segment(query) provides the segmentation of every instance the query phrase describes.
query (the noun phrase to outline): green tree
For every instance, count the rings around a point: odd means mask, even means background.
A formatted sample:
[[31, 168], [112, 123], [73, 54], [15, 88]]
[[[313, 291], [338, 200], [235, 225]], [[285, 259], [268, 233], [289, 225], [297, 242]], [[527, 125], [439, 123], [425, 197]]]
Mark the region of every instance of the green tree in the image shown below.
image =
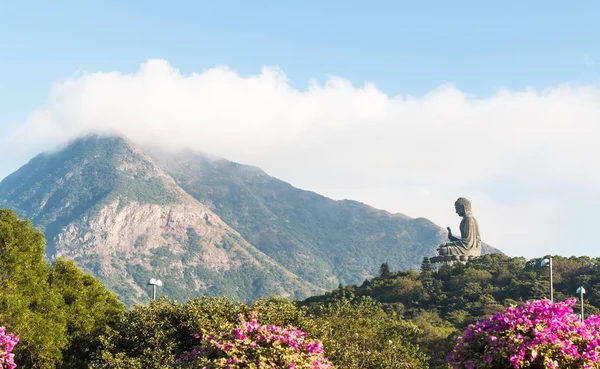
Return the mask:
[[234, 303], [226, 298], [212, 298], [204, 297], [190, 300], [183, 305], [164, 297], [147, 305], [137, 305], [130, 311], [126, 312], [120, 322], [113, 327], [109, 327], [100, 338], [100, 349], [95, 353], [92, 363], [92, 368], [131, 369], [141, 368], [148, 369], [156, 369], [171, 368], [174, 364], [178, 354], [191, 350], [196, 342], [194, 338], [195, 333], [203, 334], [226, 331], [232, 327], [237, 320], [237, 315], [242, 312], [248, 312], [249, 308], [244, 303]]
[[124, 305], [118, 301], [115, 294], [109, 291], [94, 277], [81, 271], [73, 261], [59, 258], [53, 263], [50, 273], [50, 287], [61, 295], [64, 302], [63, 311], [68, 318], [66, 325], [69, 343], [67, 348], [63, 351], [63, 368], [79, 368], [84, 369], [88, 367], [89, 357], [99, 346], [99, 336], [107, 326], [115, 325], [122, 317], [124, 313]]
[[394, 314], [387, 314], [379, 303], [367, 297], [361, 297], [351, 300], [344, 298], [330, 302], [316, 309], [316, 321], [323, 331], [317, 338], [324, 342], [326, 355], [337, 367], [350, 369], [367, 368], [379, 369], [410, 368], [426, 368], [427, 357], [419, 351], [416, 341], [417, 337], [420, 333], [418, 327]]
[[382, 277], [386, 277], [390, 276], [391, 272], [388, 263], [382, 263], [380, 267], [380, 276]]
[[0, 322], [21, 338], [14, 351], [17, 365], [23, 368], [53, 369], [62, 363], [62, 350], [68, 346], [66, 331], [66, 317], [61, 310], [63, 298], [49, 285], [49, 268], [43, 257], [45, 248], [45, 242], [43, 234], [32, 226], [31, 222], [21, 220], [10, 209], [0, 209]]
[[438, 353], [446, 353], [451, 351], [455, 342], [448, 338], [453, 334], [458, 332], [454, 326], [450, 322], [443, 320], [436, 312], [421, 311], [411, 320], [421, 329], [422, 333], [418, 337], [418, 341], [419, 345], [422, 349], [431, 359], [429, 363], [431, 368], [448, 368], [445, 359]]

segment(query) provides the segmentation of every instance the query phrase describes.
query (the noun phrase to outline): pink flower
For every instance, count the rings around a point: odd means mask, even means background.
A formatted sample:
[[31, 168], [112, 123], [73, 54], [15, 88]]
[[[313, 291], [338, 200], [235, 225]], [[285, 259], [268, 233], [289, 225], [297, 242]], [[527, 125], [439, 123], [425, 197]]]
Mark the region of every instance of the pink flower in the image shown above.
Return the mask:
[[[208, 335], [201, 342], [201, 347], [192, 349], [192, 355], [186, 353], [178, 358], [179, 362], [194, 360], [199, 360], [204, 363], [214, 360], [221, 363], [219, 367], [227, 366], [236, 367], [242, 363], [256, 362], [259, 368], [265, 368], [265, 364], [259, 357], [269, 357], [277, 368], [285, 368], [294, 369], [300, 366], [315, 369], [328, 369], [332, 366], [324, 355], [323, 343], [316, 340], [306, 340], [307, 333], [293, 327], [284, 327], [269, 325], [261, 325], [256, 316], [252, 316], [253, 320], [248, 322], [241, 313], [239, 314], [240, 323], [227, 332], [221, 332], [214, 338]], [[291, 354], [293, 362], [286, 362], [282, 360], [282, 352], [286, 352], [286, 355]]]
[[572, 308], [576, 299], [570, 299], [564, 302], [554, 304], [547, 300], [531, 301], [522, 306], [508, 308], [503, 312], [470, 326], [457, 341], [457, 345], [446, 360], [454, 367], [469, 367], [471, 362], [482, 361], [487, 364], [484, 368], [490, 368], [492, 360], [496, 365], [510, 365], [515, 368], [527, 367], [535, 363], [544, 363], [549, 367], [592, 367], [597, 364], [600, 357], [600, 318], [592, 315], [584, 322], [580, 322], [573, 313]]

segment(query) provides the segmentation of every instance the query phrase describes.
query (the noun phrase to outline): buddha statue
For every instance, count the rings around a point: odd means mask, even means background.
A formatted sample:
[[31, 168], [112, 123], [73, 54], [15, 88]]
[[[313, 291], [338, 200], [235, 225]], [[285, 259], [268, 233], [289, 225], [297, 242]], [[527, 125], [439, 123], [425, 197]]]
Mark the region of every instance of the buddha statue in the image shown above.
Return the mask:
[[476, 257], [481, 255], [481, 237], [480, 237], [478, 224], [472, 213], [471, 203], [468, 199], [461, 197], [455, 203], [456, 213], [463, 218], [460, 224], [460, 230], [461, 234], [460, 238], [453, 236], [450, 227], [447, 226], [449, 242], [444, 242], [439, 246], [437, 250], [440, 256], [469, 256]]

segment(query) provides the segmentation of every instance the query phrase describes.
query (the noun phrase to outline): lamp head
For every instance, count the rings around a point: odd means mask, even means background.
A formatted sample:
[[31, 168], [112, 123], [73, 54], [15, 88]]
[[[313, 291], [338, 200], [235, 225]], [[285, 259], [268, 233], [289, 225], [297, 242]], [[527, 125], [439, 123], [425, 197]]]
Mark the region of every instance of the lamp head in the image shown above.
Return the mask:
[[150, 285], [163, 286], [163, 282], [159, 279], [152, 278], [148, 281], [148, 285]]

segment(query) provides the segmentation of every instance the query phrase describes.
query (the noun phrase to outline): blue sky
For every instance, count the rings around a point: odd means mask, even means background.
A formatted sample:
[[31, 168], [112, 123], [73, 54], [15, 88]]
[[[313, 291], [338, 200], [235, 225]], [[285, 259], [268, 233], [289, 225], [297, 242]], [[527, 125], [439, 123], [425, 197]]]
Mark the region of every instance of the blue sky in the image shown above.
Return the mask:
[[[0, 142], [11, 142], [23, 152], [19, 154], [4, 148], [0, 178], [10, 173], [57, 138], [65, 138], [81, 129], [121, 127], [134, 139], [152, 141], [152, 137], [169, 137], [169, 141], [258, 166], [295, 185], [336, 198], [353, 198], [387, 210], [428, 217], [440, 225], [458, 227], [451, 205], [458, 195], [473, 198], [488, 241], [510, 253], [531, 256], [559, 250], [572, 241], [574, 254], [600, 255], [593, 247], [596, 208], [600, 205], [600, 164], [595, 163], [600, 107], [599, 75], [600, 3], [589, 1], [452, 1], [171, 1], [0, 1]], [[473, 174], [461, 173], [465, 148], [476, 153]], [[220, 137], [237, 131], [240, 137], [222, 141]], [[264, 72], [263, 67], [278, 67], [280, 71]], [[590, 223], [582, 233], [581, 218]], [[319, 88], [308, 87], [314, 78]], [[203, 78], [189, 77], [194, 72]]]
[[206, 1], [66, 1], [5, 1], [0, 2], [0, 99], [3, 113], [0, 122], [2, 128], [23, 120], [37, 106], [46, 100], [51, 83], [77, 71], [133, 71], [147, 58], [164, 58], [185, 73], [224, 64], [242, 73], [256, 73], [264, 65], [280, 66], [297, 87], [304, 88], [311, 77], [322, 81], [329, 75], [343, 76], [358, 85], [368, 80], [389, 94], [407, 93], [421, 95], [443, 83], [453, 83], [464, 92], [486, 96], [501, 87], [520, 89], [530, 86], [543, 88], [567, 81], [582, 82], [598, 81], [598, 74], [584, 60], [600, 60], [600, 51], [598, 47], [600, 3], [591, 1], [572, 2], [558, 1], [506, 1], [496, 2], [468, 1]]

